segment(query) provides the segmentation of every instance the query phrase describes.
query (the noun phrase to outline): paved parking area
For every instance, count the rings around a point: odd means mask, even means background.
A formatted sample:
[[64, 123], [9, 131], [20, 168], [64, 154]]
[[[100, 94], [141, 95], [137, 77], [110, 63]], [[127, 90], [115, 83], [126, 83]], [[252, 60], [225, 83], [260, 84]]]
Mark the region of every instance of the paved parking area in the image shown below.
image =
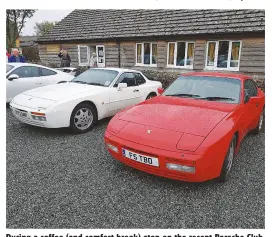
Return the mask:
[[6, 124], [7, 138], [7, 228], [152, 228], [264, 228], [265, 216], [265, 133], [255, 136], [249, 135], [245, 139], [233, 168], [231, 179], [225, 184], [217, 183], [213, 181], [199, 184], [185, 183], [153, 176], [125, 166], [112, 158], [104, 148], [103, 134], [110, 119], [102, 120], [91, 132], [81, 135], [71, 135], [64, 129], [55, 130], [32, 127], [21, 123], [14, 118], [7, 108]]

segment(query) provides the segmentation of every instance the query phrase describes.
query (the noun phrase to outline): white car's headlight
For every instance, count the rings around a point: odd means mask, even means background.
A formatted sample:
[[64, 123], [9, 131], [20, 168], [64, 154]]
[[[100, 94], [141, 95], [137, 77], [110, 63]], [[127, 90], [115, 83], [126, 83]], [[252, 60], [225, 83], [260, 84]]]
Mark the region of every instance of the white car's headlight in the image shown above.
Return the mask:
[[43, 113], [35, 112], [31, 112], [31, 116], [33, 120], [44, 121], [46, 121], [46, 115]]

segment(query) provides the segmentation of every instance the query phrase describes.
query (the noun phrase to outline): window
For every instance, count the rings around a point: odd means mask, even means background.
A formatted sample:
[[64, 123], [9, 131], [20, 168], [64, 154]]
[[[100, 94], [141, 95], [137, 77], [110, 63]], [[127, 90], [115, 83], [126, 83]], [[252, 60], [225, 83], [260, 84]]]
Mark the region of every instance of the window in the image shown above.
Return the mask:
[[194, 52], [194, 43], [192, 42], [169, 42], [168, 45], [167, 64], [168, 67], [176, 67], [193, 68]]
[[8, 73], [13, 67], [14, 69], [14, 66], [7, 64], [6, 65], [6, 73]]
[[51, 70], [44, 68], [39, 68], [40, 70], [40, 75], [43, 76], [50, 76], [58, 74], [57, 73]]
[[119, 83], [127, 83], [128, 88], [129, 87], [136, 86], [136, 81], [133, 73], [123, 73], [116, 82], [114, 86], [115, 87], [117, 87]]
[[229, 70], [238, 71], [239, 69], [240, 60], [241, 42], [239, 41], [225, 41], [221, 40], [223, 41], [211, 41], [207, 42], [206, 59], [206, 68], [210, 69]]
[[24, 78], [35, 77], [39, 77], [40, 75], [39, 76], [39, 71], [38, 67], [30, 66], [24, 66], [20, 67], [16, 69], [11, 73], [14, 74], [15, 74], [19, 76], [19, 78]]
[[97, 63], [98, 67], [105, 67], [105, 50], [103, 45], [97, 45], [96, 48], [97, 59]]
[[136, 46], [136, 65], [140, 65], [141, 66], [145, 65], [150, 66], [156, 66], [157, 64], [157, 44], [155, 43], [137, 43]]
[[257, 96], [258, 92], [257, 88], [252, 80], [245, 80], [244, 85], [244, 89], [246, 90], [250, 97], [252, 97]]
[[163, 94], [163, 96], [170, 96], [182, 98], [193, 98], [199, 100], [216, 101], [224, 103], [233, 103], [237, 104], [240, 102], [241, 80], [236, 79], [219, 77], [207, 76], [181, 76], [176, 80], [167, 88]]
[[[96, 67], [105, 67], [105, 49], [104, 45], [79, 45], [78, 48], [78, 58], [79, 66], [90, 66], [90, 64], [94, 64], [98, 66]], [[96, 56], [94, 59], [92, 58], [95, 56]]]
[[71, 81], [75, 83], [87, 84], [91, 85], [108, 87], [114, 80], [117, 76], [118, 75], [118, 71], [113, 70], [97, 69], [89, 69], [77, 76]]
[[89, 57], [90, 59], [89, 51], [89, 47], [87, 46], [78, 46], [78, 54], [79, 62], [79, 66], [89, 66]]
[[136, 85], [141, 85], [145, 83], [146, 83], [146, 81], [143, 76], [139, 73], [134, 73], [134, 74], [136, 81]]

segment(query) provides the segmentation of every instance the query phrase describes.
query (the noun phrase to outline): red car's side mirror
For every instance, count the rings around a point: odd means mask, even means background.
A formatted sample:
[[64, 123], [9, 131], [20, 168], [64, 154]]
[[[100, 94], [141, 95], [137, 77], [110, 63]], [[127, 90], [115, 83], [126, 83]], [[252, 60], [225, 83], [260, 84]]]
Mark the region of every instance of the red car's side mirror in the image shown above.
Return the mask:
[[158, 90], [158, 94], [160, 94], [161, 95], [164, 91], [164, 89], [162, 88], [158, 88], [157, 92]]
[[259, 103], [260, 98], [258, 97], [250, 97], [248, 103], [251, 104], [255, 104]]

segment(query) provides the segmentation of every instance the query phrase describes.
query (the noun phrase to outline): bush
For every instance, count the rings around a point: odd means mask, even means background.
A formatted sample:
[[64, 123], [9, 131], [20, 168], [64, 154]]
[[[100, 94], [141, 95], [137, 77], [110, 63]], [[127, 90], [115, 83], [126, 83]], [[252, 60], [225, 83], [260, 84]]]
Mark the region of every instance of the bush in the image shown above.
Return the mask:
[[22, 53], [25, 58], [27, 62], [32, 63], [38, 63], [40, 62], [39, 51], [37, 46], [35, 45], [31, 46], [30, 46], [22, 48]]

